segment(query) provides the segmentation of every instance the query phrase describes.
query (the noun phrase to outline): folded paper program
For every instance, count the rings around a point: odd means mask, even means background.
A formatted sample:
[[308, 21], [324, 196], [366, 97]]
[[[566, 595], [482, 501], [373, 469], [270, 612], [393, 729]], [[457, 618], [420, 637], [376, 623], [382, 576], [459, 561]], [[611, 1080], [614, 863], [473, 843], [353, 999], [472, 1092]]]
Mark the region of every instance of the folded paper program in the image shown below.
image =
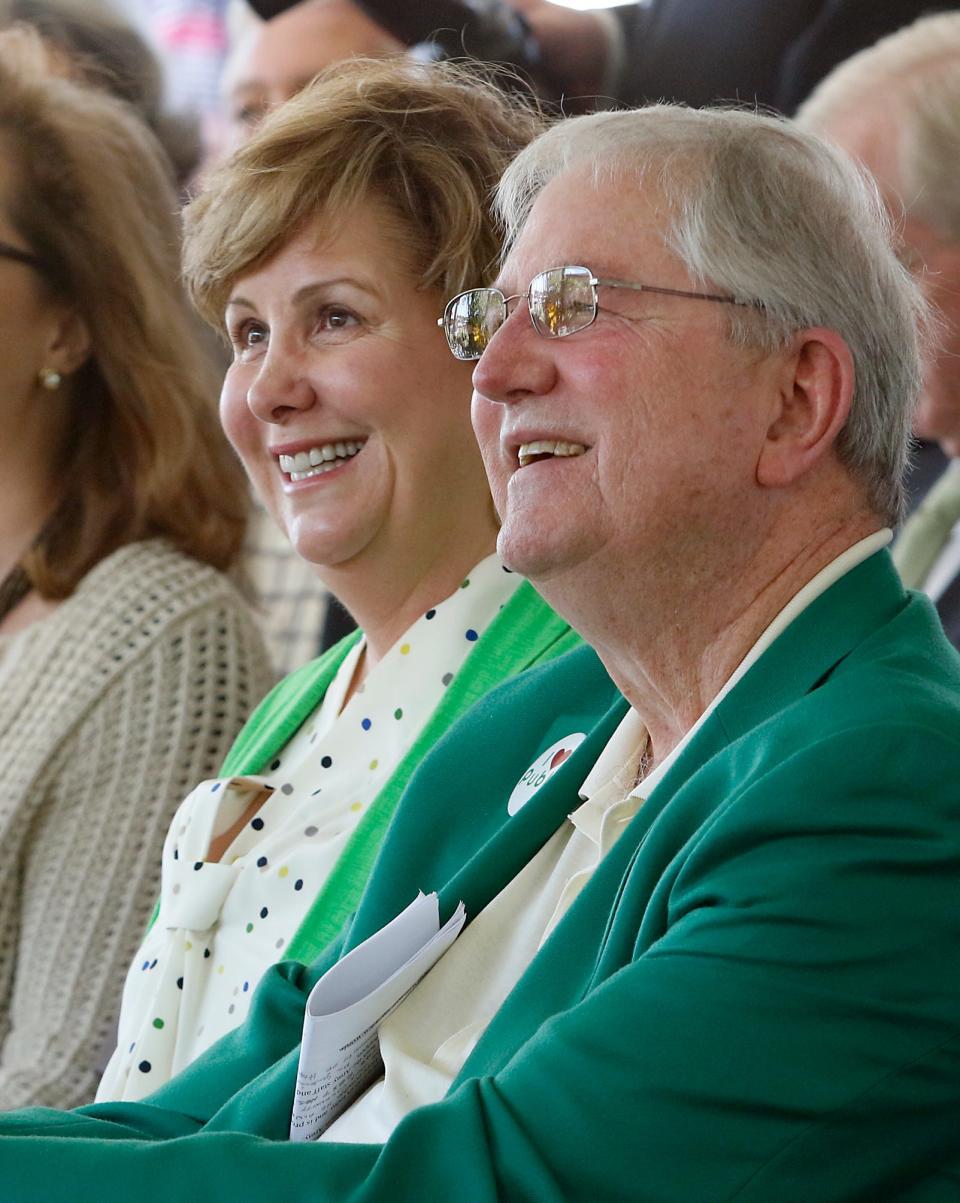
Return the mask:
[[322, 976], [307, 999], [289, 1139], [296, 1141], [313, 1140], [379, 1076], [383, 1067], [378, 1044], [378, 1027], [447, 950], [461, 932], [467, 916], [461, 902], [447, 923], [440, 927], [438, 896], [420, 894], [401, 914], [362, 943]]

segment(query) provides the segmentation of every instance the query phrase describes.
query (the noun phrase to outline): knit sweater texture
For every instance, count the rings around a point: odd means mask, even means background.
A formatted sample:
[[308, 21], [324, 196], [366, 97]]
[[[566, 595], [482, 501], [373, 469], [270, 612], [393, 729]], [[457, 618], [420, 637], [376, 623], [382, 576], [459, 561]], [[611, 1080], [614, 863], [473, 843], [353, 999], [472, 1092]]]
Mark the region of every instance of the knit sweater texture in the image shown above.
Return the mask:
[[236, 733], [274, 679], [254, 617], [226, 577], [157, 539], [124, 547], [97, 565], [68, 599], [43, 620], [0, 641], [0, 757], [5, 769], [0, 813], [0, 1110], [35, 1104], [68, 1108], [91, 1100], [114, 1037], [124, 975], [146, 925], [159, 886], [160, 852], [169, 821], [184, 794], [199, 780], [215, 774]]

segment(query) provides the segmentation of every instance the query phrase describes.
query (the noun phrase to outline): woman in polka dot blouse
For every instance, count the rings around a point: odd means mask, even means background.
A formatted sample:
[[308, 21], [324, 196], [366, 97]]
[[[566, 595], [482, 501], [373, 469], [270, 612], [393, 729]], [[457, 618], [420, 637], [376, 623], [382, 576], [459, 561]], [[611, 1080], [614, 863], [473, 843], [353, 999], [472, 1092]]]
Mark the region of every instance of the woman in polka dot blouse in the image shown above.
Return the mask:
[[430, 70], [399, 62], [347, 64], [326, 75], [270, 118], [187, 210], [186, 276], [197, 305], [208, 320], [225, 326], [235, 355], [220, 398], [222, 422], [264, 504], [323, 582], [355, 616], [362, 630], [283, 682], [248, 723], [218, 779], [204, 782], [183, 802], [165, 842], [160, 910], [127, 976], [118, 1042], [97, 1097], [136, 1099], [150, 1093], [243, 1019], [257, 981], [276, 958], [308, 959], [331, 940], [356, 905], [398, 797], [424, 751], [468, 705], [501, 679], [573, 645], [576, 636], [494, 554], [497, 525], [470, 422], [470, 365], [452, 359], [436, 322], [446, 297], [487, 274], [500, 249], [487, 200], [504, 165], [540, 126], [533, 112], [455, 69]]

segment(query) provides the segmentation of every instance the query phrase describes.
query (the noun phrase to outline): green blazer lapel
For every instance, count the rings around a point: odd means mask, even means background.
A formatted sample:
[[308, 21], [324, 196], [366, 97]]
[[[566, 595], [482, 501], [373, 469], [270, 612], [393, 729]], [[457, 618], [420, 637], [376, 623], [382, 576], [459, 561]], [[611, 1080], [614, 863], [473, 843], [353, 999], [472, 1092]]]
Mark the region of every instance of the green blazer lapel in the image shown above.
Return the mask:
[[683, 784], [714, 755], [815, 687], [858, 645], [908, 604], [908, 598], [887, 550], [879, 551], [851, 570], [816, 599], [780, 635], [717, 706], [654, 791], [641, 812], [649, 825]]
[[860, 563], [813, 601], [765, 652], [715, 711], [729, 742], [809, 692], [832, 672], [838, 663], [908, 604], [908, 597], [886, 549]]
[[[470, 921], [516, 875], [577, 805], [577, 790], [628, 707], [589, 648], [582, 647], [550, 664], [513, 680], [480, 701], [451, 734], [443, 739], [417, 772], [402, 801], [346, 937], [308, 969], [288, 963], [273, 968], [253, 999], [260, 1027], [276, 1041], [286, 1035], [291, 1050], [236, 1093], [208, 1123], [207, 1130], [247, 1131], [274, 1139], [286, 1138], [295, 1080], [304, 1001], [315, 981], [333, 962], [385, 925], [413, 900], [417, 890], [440, 892], [442, 921], [447, 919], [462, 898]], [[542, 752], [572, 732], [586, 732], [586, 739], [515, 815], [508, 816], [507, 800], [535, 751]], [[233, 1046], [245, 1044], [245, 1027], [226, 1036], [219, 1046], [228, 1065]], [[196, 1071], [190, 1066], [179, 1079], [181, 1085]], [[201, 1064], [211, 1065], [216, 1054], [211, 1051]]]
[[[440, 892], [442, 919], [446, 919], [463, 899], [469, 922], [513, 878], [577, 805], [577, 789], [628, 707], [591, 649], [584, 647], [513, 680], [484, 698], [438, 745], [415, 774], [397, 812], [348, 935], [348, 949], [368, 937], [410, 903], [418, 890]], [[518, 812], [511, 817], [506, 809], [512, 790], [536, 756], [573, 733], [586, 734], [584, 741]], [[549, 678], [551, 688], [545, 691], [541, 682]]]
[[[583, 743], [517, 814], [507, 819], [485, 844], [472, 854], [458, 873], [440, 889], [441, 915], [445, 918], [453, 913], [459, 901], [464, 901], [468, 919], [476, 916], [530, 861], [579, 804], [579, 788], [600, 755], [627, 710], [626, 701], [619, 701], [613, 705], [589, 733]], [[502, 799], [505, 809], [509, 789]]]

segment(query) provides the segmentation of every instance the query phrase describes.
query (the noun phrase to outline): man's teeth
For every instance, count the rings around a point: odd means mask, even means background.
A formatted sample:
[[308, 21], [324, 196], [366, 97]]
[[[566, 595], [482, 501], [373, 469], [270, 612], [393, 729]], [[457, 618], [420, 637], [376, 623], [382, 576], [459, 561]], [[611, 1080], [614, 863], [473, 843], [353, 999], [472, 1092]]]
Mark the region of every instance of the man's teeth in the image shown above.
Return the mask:
[[540, 456], [573, 457], [585, 454], [586, 448], [583, 444], [549, 440], [538, 440], [520, 445], [518, 453], [519, 464], [522, 468]]
[[343, 442], [327, 443], [293, 455], [279, 455], [279, 464], [281, 471], [289, 475], [294, 482], [324, 473], [340, 466], [359, 452], [364, 445], [363, 441], [348, 440]]

